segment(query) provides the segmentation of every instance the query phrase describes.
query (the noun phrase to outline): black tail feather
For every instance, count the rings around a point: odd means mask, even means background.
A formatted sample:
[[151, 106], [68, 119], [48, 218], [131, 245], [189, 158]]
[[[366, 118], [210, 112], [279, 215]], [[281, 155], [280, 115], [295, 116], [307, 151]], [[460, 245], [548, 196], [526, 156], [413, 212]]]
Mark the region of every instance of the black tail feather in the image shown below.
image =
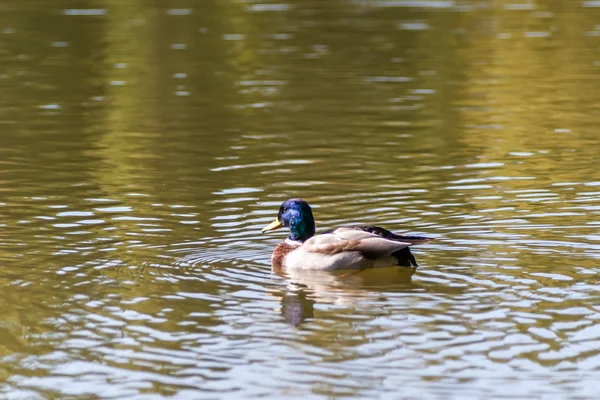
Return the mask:
[[422, 244], [427, 243], [434, 239], [431, 238], [418, 236], [410, 236], [406, 235], [394, 234], [394, 240], [410, 243], [413, 245]]
[[418, 265], [415, 258], [411, 252], [409, 247], [405, 247], [391, 254], [398, 260], [398, 266], [415, 268], [419, 266]]

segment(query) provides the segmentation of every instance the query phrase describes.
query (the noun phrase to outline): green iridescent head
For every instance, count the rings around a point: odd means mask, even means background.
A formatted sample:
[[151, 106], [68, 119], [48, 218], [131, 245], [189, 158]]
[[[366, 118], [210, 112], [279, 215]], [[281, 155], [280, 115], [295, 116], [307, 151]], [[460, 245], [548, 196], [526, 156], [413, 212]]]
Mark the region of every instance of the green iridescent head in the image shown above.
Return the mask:
[[295, 241], [304, 241], [315, 235], [315, 223], [311, 208], [305, 200], [301, 199], [291, 199], [284, 202], [280, 207], [278, 215], [274, 222], [273, 222], [261, 231], [265, 232], [277, 229], [281, 227], [288, 227], [290, 231], [289, 239]]

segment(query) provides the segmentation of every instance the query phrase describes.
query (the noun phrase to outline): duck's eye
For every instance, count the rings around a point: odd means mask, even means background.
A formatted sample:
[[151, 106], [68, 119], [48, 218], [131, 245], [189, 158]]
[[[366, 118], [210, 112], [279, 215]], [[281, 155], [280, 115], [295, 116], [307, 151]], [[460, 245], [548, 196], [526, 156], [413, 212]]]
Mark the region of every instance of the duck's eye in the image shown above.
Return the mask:
[[284, 213], [288, 211], [288, 208], [286, 207], [284, 207], [283, 210]]

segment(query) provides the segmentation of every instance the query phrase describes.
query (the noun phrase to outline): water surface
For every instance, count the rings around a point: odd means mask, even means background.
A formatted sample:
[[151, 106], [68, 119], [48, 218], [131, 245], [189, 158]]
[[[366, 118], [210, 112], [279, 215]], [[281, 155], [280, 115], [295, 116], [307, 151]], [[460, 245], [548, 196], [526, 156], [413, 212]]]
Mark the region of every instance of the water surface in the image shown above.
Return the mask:
[[[0, 393], [9, 398], [296, 398], [593, 398], [600, 374], [600, 290], [598, 284], [600, 244], [600, 173], [598, 169], [600, 110], [600, 4], [596, 2], [385, 1], [269, 2], [222, 0], [217, 2], [175, 1], [164, 7], [111, 0], [64, 1], [4, 0], [0, 8], [0, 239]], [[303, 196], [313, 205], [319, 229], [350, 222], [380, 224], [392, 230], [432, 236], [437, 240], [413, 250], [421, 266], [412, 280], [394, 269], [344, 277], [331, 274], [279, 274], [271, 272], [269, 255], [285, 234], [260, 235], [260, 229], [272, 220], [282, 200]]]

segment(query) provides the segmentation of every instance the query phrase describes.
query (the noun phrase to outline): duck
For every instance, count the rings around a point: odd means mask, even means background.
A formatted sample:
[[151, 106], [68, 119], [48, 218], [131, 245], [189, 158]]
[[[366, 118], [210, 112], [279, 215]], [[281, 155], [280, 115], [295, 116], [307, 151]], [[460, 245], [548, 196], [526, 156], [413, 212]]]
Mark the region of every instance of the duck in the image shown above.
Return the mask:
[[289, 236], [276, 247], [271, 258], [272, 268], [282, 270], [316, 270], [323, 271], [346, 270], [361, 270], [386, 267], [401, 267], [411, 269], [413, 274], [418, 265], [408, 246], [430, 242], [433, 238], [417, 236], [410, 236], [394, 233], [381, 227], [368, 225], [353, 225], [337, 227], [317, 234], [315, 222], [310, 205], [302, 198], [293, 198], [282, 203], [274, 221], [262, 229], [262, 234], [284, 227], [290, 230]]

